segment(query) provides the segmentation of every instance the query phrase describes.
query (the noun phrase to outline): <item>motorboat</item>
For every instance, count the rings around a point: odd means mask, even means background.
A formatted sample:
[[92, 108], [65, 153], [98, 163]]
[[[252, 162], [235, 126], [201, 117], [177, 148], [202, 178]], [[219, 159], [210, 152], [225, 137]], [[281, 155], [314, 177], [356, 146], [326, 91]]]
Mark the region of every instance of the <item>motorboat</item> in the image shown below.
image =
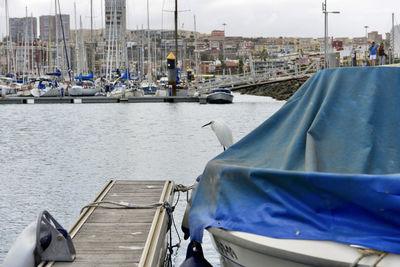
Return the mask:
[[[221, 266], [284, 266], [293, 267], [316, 266], [339, 266], [348, 267], [357, 262], [365, 253], [366, 257], [361, 259], [357, 266], [384, 266], [391, 267], [398, 266], [400, 261], [400, 256], [396, 254], [388, 254], [382, 251], [372, 250], [362, 246], [349, 245], [328, 241], [301, 240], [291, 239], [280, 239], [267, 237], [239, 231], [229, 231], [222, 229], [210, 227], [206, 230], [211, 234], [213, 245], [220, 255]], [[381, 264], [373, 265], [377, 261], [382, 257]]]
[[213, 89], [207, 96], [207, 102], [210, 103], [223, 104], [228, 103], [232, 103], [233, 101], [233, 96], [230, 89], [224, 88], [220, 88], [216, 89]]
[[285, 104], [282, 108], [253, 131], [213, 159], [206, 166], [192, 198], [189, 216], [191, 242], [202, 243], [204, 228], [211, 234], [214, 246], [221, 257], [221, 266], [385, 266], [392, 267], [400, 265], [400, 143], [397, 136], [400, 131], [398, 105], [400, 98], [400, 68], [381, 67], [327, 69], [314, 74]]
[[144, 81], [140, 83], [139, 88], [143, 90], [145, 95], [152, 95], [156, 94], [157, 89], [157, 85], [154, 82]]

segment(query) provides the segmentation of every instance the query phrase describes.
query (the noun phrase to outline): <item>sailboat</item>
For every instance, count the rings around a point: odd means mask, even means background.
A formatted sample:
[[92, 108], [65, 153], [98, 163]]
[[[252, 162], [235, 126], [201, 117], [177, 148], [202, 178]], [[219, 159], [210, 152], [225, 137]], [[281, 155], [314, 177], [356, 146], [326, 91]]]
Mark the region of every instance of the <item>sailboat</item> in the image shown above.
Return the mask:
[[113, 91], [109, 92], [107, 96], [112, 97], [140, 97], [144, 96], [144, 91], [140, 88], [133, 84], [131, 79], [129, 70], [127, 69], [123, 75], [115, 80], [112, 84], [112, 90]]
[[148, 48], [147, 53], [148, 57], [147, 64], [147, 79], [141, 82], [139, 88], [143, 90], [145, 94], [152, 95], [156, 94], [157, 89], [157, 85], [153, 82], [152, 71], [151, 47], [150, 29], [149, 20], [149, 0], [147, 0], [147, 34]]
[[92, 71], [90, 74], [91, 75], [83, 76], [81, 72], [80, 75], [74, 78], [78, 82], [67, 90], [70, 96], [93, 96], [97, 93], [101, 91], [101, 87], [95, 84], [93, 80], [94, 76]]
[[60, 97], [64, 95], [66, 91], [67, 87], [66, 85], [60, 82], [61, 72], [61, 71], [57, 69], [56, 72], [50, 73], [46, 73], [46, 76], [39, 79], [33, 80], [30, 84], [32, 88], [29, 92], [35, 97]]

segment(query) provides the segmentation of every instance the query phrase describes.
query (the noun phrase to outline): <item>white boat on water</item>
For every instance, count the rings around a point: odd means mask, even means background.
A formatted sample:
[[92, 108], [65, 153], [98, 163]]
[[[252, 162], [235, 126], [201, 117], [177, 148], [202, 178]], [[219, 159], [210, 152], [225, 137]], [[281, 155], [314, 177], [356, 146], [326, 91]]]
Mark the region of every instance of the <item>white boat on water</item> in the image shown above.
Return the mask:
[[231, 92], [231, 90], [224, 88], [219, 88], [217, 89], [213, 89], [207, 96], [207, 102], [210, 103], [223, 104], [232, 103], [233, 101], [233, 97], [234, 97]]
[[397, 138], [400, 131], [398, 104], [400, 100], [400, 68], [371, 67], [367, 68], [341, 68], [324, 70], [311, 77], [286, 103], [280, 110], [249, 134], [208, 163], [197, 186], [190, 209], [189, 217], [191, 244], [201, 243], [204, 229], [211, 234], [214, 245], [221, 257], [221, 266], [269, 266], [273, 267], [330, 266], [368, 266], [389, 267], [400, 266], [400, 143]]
[[93, 96], [97, 93], [101, 91], [101, 88], [97, 86], [91, 81], [85, 81], [81, 83], [76, 85], [75, 85], [68, 89], [68, 92], [70, 96]]
[[142, 91], [141, 89], [134, 87], [130, 87], [129, 89], [125, 83], [121, 84], [123, 83], [116, 85], [112, 91], [107, 94], [108, 97], [115, 97], [119, 98], [124, 97], [143, 97], [144, 95], [143, 89]]
[[45, 78], [41, 78], [32, 82], [32, 85], [33, 89], [29, 90], [33, 97], [60, 97], [66, 94], [67, 89], [67, 85], [62, 83], [59, 83], [55, 80], [53, 80]]
[[85, 87], [81, 85], [75, 85], [68, 89], [69, 96], [93, 96], [97, 93], [101, 91], [101, 89], [100, 88], [92, 87]]
[[[231, 231], [215, 228], [208, 228], [207, 230], [211, 235], [214, 247], [220, 255], [221, 265], [225, 267], [250, 266], [259, 267], [257, 266], [284, 267], [327, 266], [347, 267], [351, 266], [379, 266], [392, 267], [399, 266], [400, 262], [400, 255], [396, 254], [388, 254], [384, 252], [371, 250], [358, 246], [354, 246], [328, 241], [301, 240], [291, 239], [280, 239], [236, 231]], [[353, 265], [364, 254], [371, 254], [359, 260], [358, 265]], [[379, 260], [379, 264], [373, 265]]]
[[18, 90], [20, 90], [21, 86], [21, 84], [19, 83], [13, 82], [12, 78], [6, 77], [0, 77], [0, 96], [2, 96], [4, 91], [4, 93], [5, 95], [18, 96]]
[[158, 89], [157, 85], [153, 82], [144, 81], [140, 83], [139, 88], [140, 90], [141, 88], [144, 92], [144, 94], [151, 95], [157, 94], [156, 93], [157, 89]]

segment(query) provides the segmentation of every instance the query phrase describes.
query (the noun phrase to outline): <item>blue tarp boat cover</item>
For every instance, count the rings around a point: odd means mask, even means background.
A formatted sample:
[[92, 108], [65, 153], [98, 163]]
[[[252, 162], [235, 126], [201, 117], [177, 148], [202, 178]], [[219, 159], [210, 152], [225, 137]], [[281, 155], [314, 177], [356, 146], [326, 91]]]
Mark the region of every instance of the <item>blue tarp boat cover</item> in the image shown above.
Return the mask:
[[208, 163], [194, 196], [189, 218], [191, 239], [201, 242], [204, 228], [215, 227], [252, 233], [269, 237], [289, 239], [328, 240], [358, 245], [394, 253], [400, 253], [400, 68], [382, 67], [324, 69], [313, 76], [271, 117], [248, 135]]

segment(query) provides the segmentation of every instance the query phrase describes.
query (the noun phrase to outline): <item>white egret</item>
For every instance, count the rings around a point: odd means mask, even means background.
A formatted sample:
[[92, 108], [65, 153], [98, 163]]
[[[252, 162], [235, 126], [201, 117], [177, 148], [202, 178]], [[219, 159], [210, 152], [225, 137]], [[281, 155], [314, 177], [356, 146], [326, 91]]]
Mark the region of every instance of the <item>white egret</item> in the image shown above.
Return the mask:
[[223, 147], [224, 151], [225, 150], [230, 147], [233, 143], [232, 133], [230, 129], [226, 124], [226, 123], [221, 120], [214, 120], [202, 126], [203, 127], [210, 125], [211, 125], [211, 129], [213, 130], [219, 141]]

